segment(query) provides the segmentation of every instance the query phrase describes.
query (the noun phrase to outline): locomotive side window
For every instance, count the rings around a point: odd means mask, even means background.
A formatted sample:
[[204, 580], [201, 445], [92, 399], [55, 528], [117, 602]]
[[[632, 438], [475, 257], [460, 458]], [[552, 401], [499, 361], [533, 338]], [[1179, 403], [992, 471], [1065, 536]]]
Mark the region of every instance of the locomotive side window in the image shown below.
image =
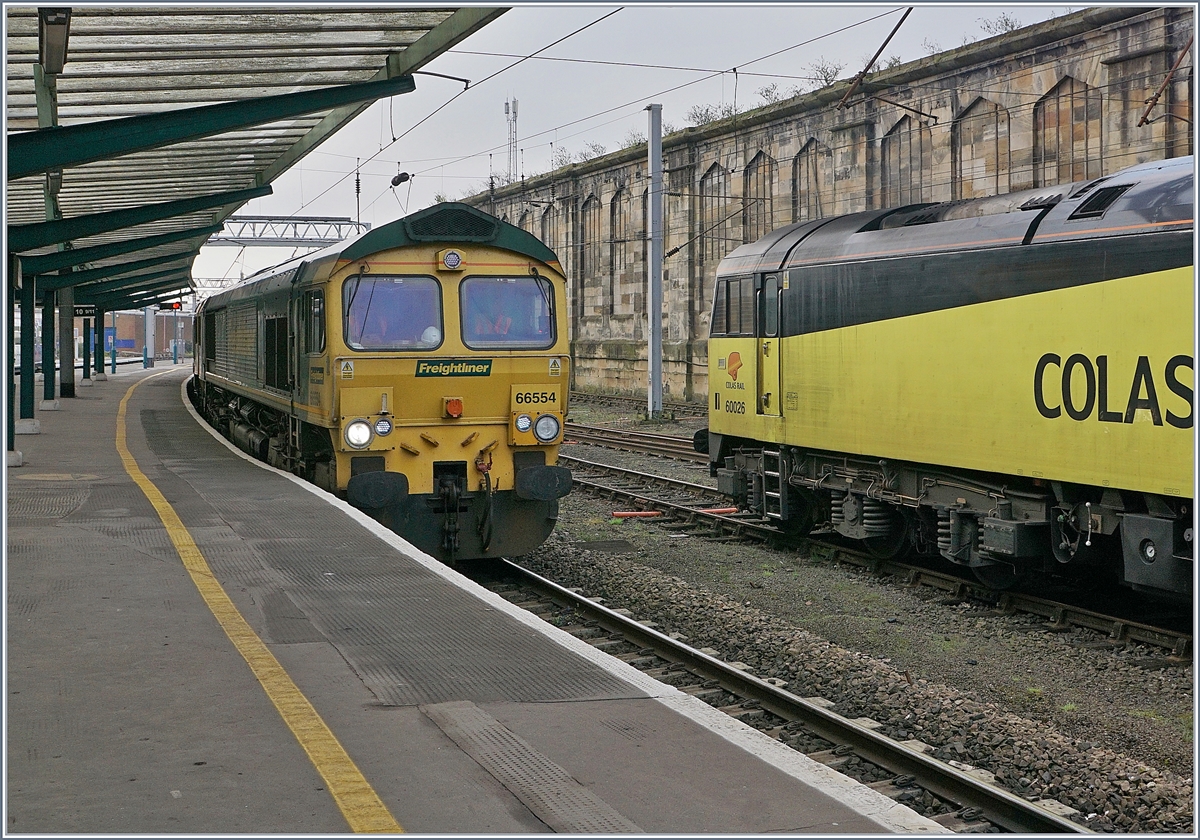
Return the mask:
[[319, 289], [305, 292], [301, 304], [301, 317], [303, 318], [304, 348], [304, 353], [315, 354], [323, 352], [325, 348], [325, 324], [324, 291]]
[[539, 276], [496, 277], [475, 276], [464, 279], [460, 287], [460, 303], [464, 343], [472, 349], [509, 348], [543, 349], [552, 346], [555, 340], [553, 289], [549, 281]]
[[374, 277], [358, 275], [347, 280], [343, 285], [344, 336], [347, 346], [359, 350], [428, 350], [438, 347], [442, 341], [442, 312], [440, 286], [434, 278], [423, 276], [388, 276]]
[[761, 299], [762, 313], [761, 321], [762, 327], [762, 336], [767, 337], [777, 337], [779, 330], [779, 299], [780, 283], [778, 275], [769, 275], [764, 279]]

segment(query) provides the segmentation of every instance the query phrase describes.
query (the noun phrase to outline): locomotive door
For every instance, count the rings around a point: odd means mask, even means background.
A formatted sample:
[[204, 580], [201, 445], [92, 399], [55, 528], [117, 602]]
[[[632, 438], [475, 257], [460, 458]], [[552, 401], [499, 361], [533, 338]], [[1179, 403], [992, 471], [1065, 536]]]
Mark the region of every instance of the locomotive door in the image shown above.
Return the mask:
[[757, 414], [769, 416], [781, 416], [781, 378], [779, 325], [780, 321], [780, 274], [765, 275], [758, 294], [757, 343]]

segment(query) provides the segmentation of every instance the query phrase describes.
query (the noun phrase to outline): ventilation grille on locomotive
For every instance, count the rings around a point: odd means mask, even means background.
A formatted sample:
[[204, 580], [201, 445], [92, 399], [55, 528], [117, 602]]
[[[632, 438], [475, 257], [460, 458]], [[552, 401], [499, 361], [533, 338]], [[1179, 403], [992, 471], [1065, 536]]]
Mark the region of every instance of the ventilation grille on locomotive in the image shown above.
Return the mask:
[[459, 209], [449, 209], [405, 222], [409, 235], [413, 240], [422, 241], [454, 240], [463, 241], [489, 241], [495, 238], [497, 231], [497, 223]]

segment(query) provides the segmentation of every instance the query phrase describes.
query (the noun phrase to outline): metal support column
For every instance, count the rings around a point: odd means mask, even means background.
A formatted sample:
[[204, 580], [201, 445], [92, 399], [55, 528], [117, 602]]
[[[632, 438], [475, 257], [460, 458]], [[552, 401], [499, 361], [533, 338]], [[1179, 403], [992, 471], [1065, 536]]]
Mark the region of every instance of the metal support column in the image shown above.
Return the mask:
[[21, 466], [23, 462], [22, 454], [15, 450], [15, 428], [16, 420], [14, 407], [15, 395], [15, 365], [16, 285], [19, 280], [19, 261], [11, 253], [8, 257], [9, 277], [6, 299], [7, 310], [6, 327], [4, 332], [5, 342], [4, 352], [7, 380], [7, 389], [6, 434], [7, 466]]
[[152, 368], [155, 364], [156, 339], [155, 328], [156, 307], [143, 307], [144, 347], [143, 360], [144, 368]]
[[95, 319], [95, 349], [94, 356], [95, 372], [93, 378], [96, 381], [106, 381], [107, 377], [104, 371], [104, 331], [105, 311], [97, 305]]
[[22, 281], [20, 304], [22, 330], [21, 337], [20, 417], [16, 431], [21, 434], [37, 434], [40, 430], [40, 422], [34, 418], [36, 385], [35, 368], [35, 342], [36, 334], [35, 293], [33, 277]]
[[86, 317], [82, 321], [82, 371], [81, 386], [89, 386], [92, 384], [91, 375], [91, 360], [92, 338], [91, 326], [92, 322], [90, 318]]
[[646, 109], [649, 113], [648, 138], [648, 164], [650, 176], [649, 209], [649, 246], [647, 310], [649, 343], [648, 354], [648, 418], [660, 417], [662, 411], [663, 374], [662, 369], [662, 291], [663, 259], [663, 176], [661, 138], [661, 104], [651, 104]]
[[42, 350], [43, 400], [39, 407], [40, 410], [59, 410], [60, 406], [56, 396], [55, 384], [56, 380], [55, 318], [56, 298], [55, 292], [48, 290], [43, 293], [42, 316]]
[[62, 398], [75, 398], [75, 348], [74, 325], [74, 287], [66, 287], [56, 292], [59, 311], [59, 393]]

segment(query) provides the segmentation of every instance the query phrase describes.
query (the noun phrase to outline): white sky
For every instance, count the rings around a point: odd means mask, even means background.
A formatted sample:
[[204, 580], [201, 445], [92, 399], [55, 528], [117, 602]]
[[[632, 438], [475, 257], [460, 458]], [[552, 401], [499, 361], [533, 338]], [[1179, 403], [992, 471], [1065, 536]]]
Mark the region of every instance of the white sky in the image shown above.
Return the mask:
[[[764, 103], [756, 91], [774, 82], [782, 92], [798, 85], [811, 90], [811, 66], [823, 62], [843, 65], [838, 78], [852, 78], [886, 39], [906, 8], [900, 5], [734, 4], [635, 4], [626, 6], [574, 3], [516, 7], [422, 69], [472, 80], [469, 90], [452, 80], [416, 75], [417, 91], [377, 103], [273, 183], [274, 195], [249, 202], [241, 214], [360, 218], [374, 227], [433, 204], [438, 193], [453, 201], [486, 187], [489, 174], [507, 175], [508, 126], [504, 108], [507, 99], [518, 100], [518, 166], [528, 177], [549, 171], [553, 148], [564, 147], [574, 155], [593, 143], [615, 152], [631, 132], [646, 133], [648, 103], [662, 103], [664, 125], [687, 128], [687, 113], [694, 105], [736, 103], [740, 111]], [[908, 61], [988, 37], [983, 24], [1005, 15], [1027, 26], [1082, 7], [1006, 4], [918, 5], [881, 55]], [[235, 278], [289, 258], [290, 249], [205, 247], [195, 263], [194, 276]], [[389, 180], [401, 170], [413, 174], [411, 181], [393, 189]], [[583, 62], [618, 62], [694, 69], [658, 69]], [[508, 69], [517, 60], [566, 37], [562, 42]], [[355, 165], [361, 176], [361, 194], [355, 202]]]

